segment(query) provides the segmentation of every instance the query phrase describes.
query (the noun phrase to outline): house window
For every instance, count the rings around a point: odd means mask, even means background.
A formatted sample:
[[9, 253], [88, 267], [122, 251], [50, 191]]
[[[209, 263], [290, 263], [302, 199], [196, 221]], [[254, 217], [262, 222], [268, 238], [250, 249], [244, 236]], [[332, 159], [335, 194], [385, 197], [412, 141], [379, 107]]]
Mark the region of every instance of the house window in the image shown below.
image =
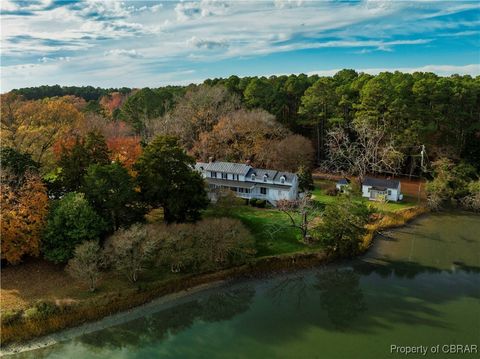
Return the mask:
[[368, 193], [372, 192], [371, 191], [371, 187], [368, 187]]
[[257, 175], [253, 174], [251, 176], [251, 180], [254, 181], [256, 176]]
[[234, 192], [237, 192], [237, 187], [230, 187], [230, 190]]
[[387, 192], [388, 195], [391, 195], [392, 193], [391, 189], [390, 191], [389, 189]]
[[261, 186], [260, 191], [262, 195], [266, 195], [267, 193], [267, 188], [263, 187], [262, 188]]
[[246, 188], [245, 191], [245, 193], [250, 193], [250, 189], [248, 188]]
[[215, 172], [211, 172], [211, 177], [213, 178], [217, 178], [217, 173]]
[[228, 174], [227, 173], [223, 173], [221, 174], [222, 178], [223, 179], [228, 179]]
[[239, 175], [237, 174], [236, 176], [235, 174], [236, 177], [237, 182], [239, 179]]
[[285, 176], [281, 176], [280, 180], [282, 184], [285, 183]]
[[264, 174], [263, 179], [264, 182], [267, 182], [268, 174]]
[[244, 193], [244, 188], [240, 187], [239, 186], [239, 191], [240, 193]]

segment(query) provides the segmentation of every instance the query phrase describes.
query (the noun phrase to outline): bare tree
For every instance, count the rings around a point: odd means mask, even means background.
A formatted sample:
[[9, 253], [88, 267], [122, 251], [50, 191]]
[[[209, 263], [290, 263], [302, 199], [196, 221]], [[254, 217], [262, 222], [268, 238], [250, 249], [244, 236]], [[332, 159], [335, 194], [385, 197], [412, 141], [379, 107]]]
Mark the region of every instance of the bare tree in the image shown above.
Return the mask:
[[328, 133], [327, 144], [328, 159], [326, 163], [327, 168], [339, 172], [344, 172], [350, 175], [357, 175], [362, 182], [367, 173], [387, 172], [395, 174], [401, 166], [404, 158], [403, 154], [396, 149], [393, 140], [387, 134], [385, 126], [374, 127], [366, 124], [360, 124], [344, 128], [339, 127], [332, 130]]
[[288, 216], [290, 223], [290, 227], [300, 230], [302, 236], [302, 240], [307, 243], [311, 241], [310, 231], [315, 225], [320, 215], [320, 211], [315, 201], [313, 201], [308, 193], [307, 193], [299, 199], [295, 200], [281, 200], [277, 202], [277, 208]]
[[87, 241], [78, 245], [75, 249], [74, 256], [68, 263], [66, 270], [73, 278], [88, 283], [90, 292], [95, 291], [98, 278], [99, 278], [101, 269], [104, 264], [104, 256], [100, 247], [97, 241]]
[[187, 149], [191, 149], [194, 143], [199, 137], [200, 133], [209, 132], [217, 124], [222, 117], [240, 108], [240, 100], [238, 96], [229, 92], [227, 88], [219, 85], [215, 86], [201, 85], [189, 89], [186, 93], [178, 102], [172, 110], [162, 117], [149, 120], [145, 125], [146, 127], [147, 137], [152, 138], [160, 134], [174, 135], [180, 138], [181, 142]]
[[106, 240], [106, 250], [109, 260], [118, 271], [126, 275], [131, 282], [136, 282], [138, 278], [138, 274], [145, 269], [146, 263], [152, 258], [157, 247], [157, 243], [147, 235], [147, 230], [146, 226], [139, 224], [134, 224], [128, 229], [119, 231]]

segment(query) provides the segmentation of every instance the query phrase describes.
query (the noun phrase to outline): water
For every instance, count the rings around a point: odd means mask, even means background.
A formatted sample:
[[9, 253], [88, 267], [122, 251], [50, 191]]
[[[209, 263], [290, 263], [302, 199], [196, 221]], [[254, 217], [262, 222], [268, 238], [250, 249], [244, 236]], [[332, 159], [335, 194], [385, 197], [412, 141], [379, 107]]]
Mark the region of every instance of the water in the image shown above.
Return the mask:
[[[364, 258], [349, 263], [279, 276], [269, 279], [243, 282], [205, 291], [176, 301], [171, 307], [159, 306], [157, 312], [126, 323], [75, 338], [47, 348], [20, 354], [19, 358], [276, 358], [411, 358], [418, 357], [441, 358], [445, 357], [478, 358], [480, 354], [449, 355], [444, 352], [448, 344], [475, 344], [480, 347], [480, 217], [466, 214], [440, 214], [422, 218], [407, 227], [391, 232], [380, 238]], [[427, 356], [390, 353], [391, 345], [426, 346], [428, 350]], [[440, 354], [432, 354], [430, 347], [439, 345]]]

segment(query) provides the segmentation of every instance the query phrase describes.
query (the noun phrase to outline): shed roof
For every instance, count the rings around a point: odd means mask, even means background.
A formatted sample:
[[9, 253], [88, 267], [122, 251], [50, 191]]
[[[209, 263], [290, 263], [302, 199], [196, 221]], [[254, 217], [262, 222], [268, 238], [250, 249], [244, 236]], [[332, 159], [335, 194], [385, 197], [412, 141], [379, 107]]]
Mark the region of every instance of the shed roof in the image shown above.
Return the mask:
[[400, 181], [396, 180], [380, 179], [378, 178], [366, 177], [362, 184], [366, 186], [379, 187], [394, 189], [398, 188], [400, 184]]
[[350, 183], [350, 182], [351, 181], [346, 178], [341, 178], [343, 179], [339, 179], [337, 182], [337, 184], [344, 185], [346, 185]]

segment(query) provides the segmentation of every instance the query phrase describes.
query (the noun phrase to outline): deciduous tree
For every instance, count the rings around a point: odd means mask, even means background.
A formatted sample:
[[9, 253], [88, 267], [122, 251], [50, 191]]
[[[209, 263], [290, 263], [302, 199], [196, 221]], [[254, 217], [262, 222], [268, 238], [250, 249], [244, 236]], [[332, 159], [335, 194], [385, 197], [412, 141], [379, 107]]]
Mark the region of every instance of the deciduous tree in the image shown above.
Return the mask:
[[72, 277], [80, 281], [84, 282], [89, 286], [89, 290], [92, 292], [96, 290], [98, 279], [105, 261], [104, 254], [98, 242], [99, 241], [86, 241], [79, 244], [75, 247], [73, 258], [69, 260], [66, 270]]

